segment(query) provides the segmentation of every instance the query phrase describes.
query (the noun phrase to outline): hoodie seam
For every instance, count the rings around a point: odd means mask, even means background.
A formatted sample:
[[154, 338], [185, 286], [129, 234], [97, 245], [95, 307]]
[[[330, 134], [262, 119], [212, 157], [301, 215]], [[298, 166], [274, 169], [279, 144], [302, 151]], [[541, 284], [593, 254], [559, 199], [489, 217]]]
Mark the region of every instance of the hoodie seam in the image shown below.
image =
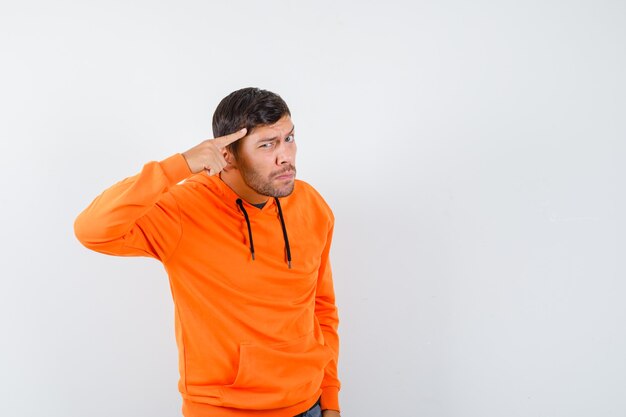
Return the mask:
[[183, 235], [184, 231], [183, 227], [182, 216], [179, 203], [174, 194], [172, 193], [171, 195], [176, 204], [178, 214], [179, 226], [179, 236], [178, 240], [176, 244], [169, 255], [164, 261], [163, 259], [163, 264], [167, 264], [171, 259], [178, 249], [182, 240]]
[[[178, 325], [180, 329], [181, 337], [181, 344], [180, 348], [182, 351], [181, 353], [183, 365], [182, 363], [183, 375], [181, 375], [182, 384], [184, 388], [185, 393], [188, 393], [187, 378], [188, 373], [187, 370], [186, 345], [185, 338], [185, 331], [183, 325], [183, 321], [181, 318], [180, 311], [179, 307], [177, 303], [175, 303], [175, 308], [178, 319]], [[174, 292], [174, 289], [172, 285], [172, 292]]]

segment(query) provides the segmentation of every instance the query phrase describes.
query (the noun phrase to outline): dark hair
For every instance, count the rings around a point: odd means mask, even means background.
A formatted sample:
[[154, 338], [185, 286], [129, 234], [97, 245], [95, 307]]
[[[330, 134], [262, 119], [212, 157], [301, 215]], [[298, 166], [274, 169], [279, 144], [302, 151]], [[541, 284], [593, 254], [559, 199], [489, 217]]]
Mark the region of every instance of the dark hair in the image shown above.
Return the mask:
[[[250, 134], [255, 127], [274, 124], [281, 118], [286, 115], [291, 116], [290, 110], [284, 100], [278, 95], [269, 91], [251, 87], [247, 87], [233, 92], [221, 100], [214, 113], [212, 122], [213, 134], [215, 138], [233, 133], [243, 128], [247, 128], [247, 134]], [[236, 157], [238, 148], [240, 141], [236, 141], [227, 147]]]

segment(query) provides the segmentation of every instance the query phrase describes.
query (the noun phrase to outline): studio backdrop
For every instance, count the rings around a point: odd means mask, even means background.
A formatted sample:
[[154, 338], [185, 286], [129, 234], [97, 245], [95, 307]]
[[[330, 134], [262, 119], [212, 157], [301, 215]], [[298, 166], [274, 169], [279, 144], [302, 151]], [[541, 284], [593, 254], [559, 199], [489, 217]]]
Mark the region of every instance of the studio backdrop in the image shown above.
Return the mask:
[[140, 171], [145, 163], [164, 159], [212, 137], [211, 116], [220, 100], [234, 90], [251, 86], [274, 91], [288, 103], [296, 129], [298, 177], [315, 186], [333, 210], [336, 219], [331, 258], [339, 318], [342, 416], [500, 417], [505, 416], [617, 417], [626, 415], [625, 251], [626, 5], [618, 1], [266, 1], [121, 1], [93, 2], [33, 0], [0, 5], [0, 200], [2, 240], [0, 262], [0, 415], [26, 417], [168, 417], [181, 415], [173, 304], [166, 272], [154, 259], [110, 257], [86, 250], [74, 236], [73, 221], [102, 190]]

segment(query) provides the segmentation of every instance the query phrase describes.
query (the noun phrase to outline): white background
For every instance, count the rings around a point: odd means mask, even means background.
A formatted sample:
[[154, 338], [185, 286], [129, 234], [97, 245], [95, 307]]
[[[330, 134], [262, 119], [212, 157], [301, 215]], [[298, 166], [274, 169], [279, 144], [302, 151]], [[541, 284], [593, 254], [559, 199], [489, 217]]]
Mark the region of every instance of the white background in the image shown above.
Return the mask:
[[184, 151], [211, 136], [211, 116], [220, 99], [238, 88], [255, 86], [279, 93], [291, 107], [299, 144], [298, 175], [318, 188], [333, 208], [337, 219], [332, 255], [341, 335], [340, 371], [342, 416], [510, 417], [626, 416], [625, 197], [626, 75], [626, 4], [622, 1], [309, 1], [153, 1], [26, 1], [0, 5], [0, 195], [2, 235], [0, 305], [0, 416], [140, 416], [181, 416], [172, 302], [166, 274], [159, 263], [151, 259], [109, 257], [85, 250], [73, 236], [73, 220], [101, 190], [139, 171], [144, 163]]

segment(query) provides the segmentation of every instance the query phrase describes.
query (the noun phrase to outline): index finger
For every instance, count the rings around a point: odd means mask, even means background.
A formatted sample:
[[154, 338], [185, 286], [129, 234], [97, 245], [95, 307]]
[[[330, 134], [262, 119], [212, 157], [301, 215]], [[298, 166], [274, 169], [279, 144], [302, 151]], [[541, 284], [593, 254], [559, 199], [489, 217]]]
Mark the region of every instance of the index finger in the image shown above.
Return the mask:
[[223, 148], [232, 143], [244, 137], [247, 132], [247, 128], [242, 129], [233, 133], [213, 139], [214, 144], [219, 148]]

